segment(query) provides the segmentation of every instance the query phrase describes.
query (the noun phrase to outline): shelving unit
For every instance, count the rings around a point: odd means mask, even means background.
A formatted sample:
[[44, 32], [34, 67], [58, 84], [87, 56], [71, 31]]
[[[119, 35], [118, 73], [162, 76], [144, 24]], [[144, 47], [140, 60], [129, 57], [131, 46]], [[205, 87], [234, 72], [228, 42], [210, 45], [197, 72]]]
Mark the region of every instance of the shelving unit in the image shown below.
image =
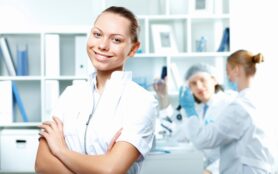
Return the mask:
[[[140, 38], [141, 44], [140, 51], [136, 54], [134, 58], [130, 58], [124, 69], [132, 71], [134, 80], [147, 89], [152, 91], [152, 83], [154, 79], [160, 77], [161, 69], [164, 65], [168, 67], [168, 84], [171, 97], [176, 100], [178, 85], [173, 77], [173, 73], [170, 67], [175, 63], [181, 82], [186, 71], [192, 64], [199, 62], [203, 62], [211, 64], [217, 67], [219, 78], [222, 84], [225, 84], [226, 73], [225, 68], [226, 57], [230, 54], [229, 49], [225, 52], [217, 52], [225, 28], [230, 27], [229, 0], [207, 0], [208, 3], [214, 2], [214, 4], [210, 4], [211, 11], [207, 13], [193, 13], [193, 0], [134, 0], [130, 1], [108, 0], [95, 1], [95, 0], [82, 1], [82, 6], [87, 9], [91, 9], [92, 12], [84, 11], [84, 15], [91, 14], [94, 19], [104, 9], [112, 5], [127, 7], [137, 15], [140, 25]], [[75, 36], [87, 36], [92, 24], [80, 25], [75, 22], [73, 26], [63, 24], [60, 26], [53, 25], [47, 26], [38, 26], [31, 29], [17, 29], [7, 27], [0, 29], [0, 35], [4, 36], [8, 40], [12, 55], [15, 62], [17, 45], [28, 44], [29, 76], [9, 76], [1, 57], [0, 60], [0, 81], [10, 80], [15, 82], [18, 88], [30, 121], [28, 122], [22, 122], [21, 116], [18, 110], [14, 113], [14, 123], [0, 123], [0, 129], [36, 129], [41, 122], [48, 119], [49, 117], [46, 111], [47, 105], [46, 101], [48, 94], [46, 87], [46, 83], [50, 81], [57, 81], [60, 93], [75, 80], [86, 80], [86, 75], [75, 75]], [[45, 72], [45, 36], [49, 34], [54, 34], [59, 35], [60, 41], [60, 75], [49, 76]], [[157, 42], [153, 37], [152, 26], [158, 24], [171, 26], [178, 52], [156, 52], [154, 46]], [[196, 52], [196, 42], [203, 36], [206, 40], [206, 50], [202, 52]], [[84, 51], [86, 46], [84, 42]], [[56, 1], [51, 2], [56, 4]]]
[[[193, 0], [177, 0], [173, 1], [169, 0], [157, 0], [150, 2], [146, 0], [137, 0], [130, 2], [120, 2], [116, 0], [104, 0], [103, 9], [111, 5], [119, 6], [123, 5], [134, 11], [138, 18], [141, 28], [141, 36], [140, 34], [141, 45], [140, 52], [133, 58], [128, 61], [126, 68], [128, 70], [132, 70], [135, 77], [134, 78], [139, 80], [140, 84], [142, 82], [144, 87], [151, 87], [154, 78], [159, 78], [162, 66], [168, 66], [168, 83], [170, 95], [177, 95], [178, 87], [175, 83], [171, 69], [171, 64], [176, 64], [178, 71], [179, 81], [182, 81], [186, 71], [192, 64], [199, 62], [204, 62], [216, 66], [219, 75], [220, 83], [226, 85], [226, 75], [225, 66], [226, 58], [229, 54], [229, 50], [222, 52], [217, 52], [220, 45], [223, 33], [225, 28], [230, 26], [229, 4], [229, 0], [225, 0], [205, 1], [209, 3], [215, 3], [209, 5], [211, 9], [209, 12], [193, 13], [192, 8]], [[158, 24], [171, 26], [178, 52], [156, 52], [154, 48], [154, 44], [160, 44], [153, 38], [152, 26]], [[206, 38], [206, 49], [202, 52], [198, 52], [196, 49], [196, 41], [202, 37]], [[137, 7], [144, 4], [150, 4], [151, 8], [145, 8], [140, 12]], [[142, 67], [144, 67], [145, 71], [142, 71]]]
[[[58, 95], [62, 93], [65, 88], [70, 85], [76, 80], [86, 80], [87, 76], [85, 75], [77, 75], [75, 72], [75, 37], [83, 36], [86, 39], [89, 29], [89, 26], [53, 26], [47, 27], [37, 28], [33, 30], [25, 31], [16, 30], [14, 31], [9, 30], [7, 31], [0, 30], [0, 35], [6, 38], [14, 63], [16, 63], [17, 54], [16, 54], [18, 45], [28, 45], [29, 76], [9, 76], [7, 69], [4, 63], [3, 55], [0, 53], [0, 81], [13, 81], [17, 87], [29, 120], [28, 122], [23, 122], [21, 114], [18, 108], [13, 109], [13, 122], [11, 123], [0, 122], [0, 137], [6, 140], [10, 145], [1, 144], [1, 143], [8, 143], [0, 140], [0, 151], [8, 151], [24, 155], [28, 155], [30, 159], [26, 162], [26, 166], [22, 165], [21, 167], [22, 172], [33, 172], [34, 168], [34, 162], [36, 150], [38, 143], [38, 126], [43, 120], [48, 120], [50, 111], [46, 110], [52, 105], [48, 102], [53, 102], [53, 98], [48, 98], [52, 91], [47, 88], [48, 81], [54, 82], [58, 84]], [[59, 55], [60, 61], [59, 74], [55, 75], [46, 75], [46, 46], [45, 37], [50, 34], [59, 35]], [[4, 163], [5, 160], [10, 160], [6, 156], [0, 155], [0, 173], [5, 172], [3, 173], [21, 172], [20, 169], [14, 169], [11, 163]], [[84, 52], [86, 47], [86, 40], [84, 38]], [[11, 149], [2, 149], [9, 147]], [[17, 142], [25, 142], [21, 144]], [[47, 102], [50, 99], [52, 101]]]
[[[87, 36], [88, 26], [73, 26], [69, 27], [53, 26], [52, 27], [39, 29], [38, 27], [35, 31], [22, 32], [18, 31], [9, 32], [4, 31], [0, 31], [0, 34], [6, 38], [8, 42], [13, 60], [16, 64], [16, 47], [23, 44], [28, 46], [29, 76], [9, 76], [7, 69], [2, 58], [0, 62], [1, 72], [0, 80], [11, 80], [16, 83], [30, 122], [26, 123], [21, 123], [19, 127], [24, 124], [29, 125], [34, 125], [38, 124], [42, 121], [48, 119], [45, 113], [45, 99], [48, 91], [45, 88], [45, 83], [50, 80], [59, 82], [59, 93], [61, 93], [67, 86], [71, 84], [72, 80], [85, 80], [87, 76], [75, 76], [75, 56], [74, 40], [75, 36]], [[56, 76], [48, 76], [45, 72], [45, 44], [44, 40], [46, 34], [55, 34], [59, 35], [60, 41], [60, 74]], [[14, 115], [14, 123], [10, 123], [18, 126], [18, 123], [22, 122], [20, 113], [17, 109]], [[8, 124], [0, 123], [0, 127], [7, 127]], [[84, 51], [86, 46], [84, 41]]]
[[[194, 63], [201, 62], [205, 62], [217, 66], [220, 75], [221, 83], [225, 84], [225, 59], [229, 52], [217, 52], [225, 27], [229, 27], [229, 0], [218, 0], [214, 2], [222, 5], [213, 4], [211, 12], [206, 14], [202, 13], [192, 13], [192, 0], [155, 0], [150, 2], [146, 0], [121, 1], [115, 0], [102, 0], [99, 6], [101, 5], [99, 12], [111, 5], [124, 6], [130, 9], [137, 15], [140, 25], [140, 37], [141, 45], [140, 50], [135, 57], [128, 60], [125, 69], [133, 71], [134, 80], [146, 88], [152, 90], [152, 83], [155, 78], [159, 78], [162, 66], [168, 66], [168, 84], [171, 96], [177, 93], [177, 86], [174, 81], [171, 69], [171, 64], [175, 64], [178, 71], [178, 75], [182, 80], [187, 68]], [[75, 36], [86, 36], [92, 26], [51, 26], [25, 30], [14, 30], [0, 31], [0, 34], [6, 37], [9, 43], [14, 59], [16, 56], [16, 46], [22, 44], [28, 44], [29, 64], [29, 76], [18, 76], [14, 77], [8, 76], [6, 68], [1, 60], [0, 63], [0, 80], [13, 80], [17, 84], [29, 117], [31, 123], [38, 123], [47, 119], [45, 112], [45, 97], [48, 93], [45, 90], [45, 83], [51, 80], [55, 80], [59, 82], [59, 90], [60, 94], [64, 90], [66, 86], [71, 84], [72, 80], [85, 80], [86, 76], [76, 76], [74, 72], [75, 57], [74, 56], [74, 40]], [[45, 74], [45, 36], [48, 34], [55, 34], [59, 35], [60, 41], [60, 74], [56, 76], [49, 76]], [[157, 42], [153, 37], [153, 33], [151, 27], [157, 24], [167, 25], [171, 27], [177, 47], [178, 52], [156, 52], [154, 46]], [[196, 52], [196, 41], [202, 37], [206, 38], [206, 50], [202, 52]], [[15, 122], [20, 122], [20, 115], [17, 111], [15, 114]], [[149, 4], [148, 8], [138, 8], [145, 4]], [[93, 7], [96, 2], [92, 1]], [[94, 18], [98, 13], [96, 10]], [[144, 66], [144, 71], [141, 70]], [[214, 1], [207, 1], [208, 3]]]

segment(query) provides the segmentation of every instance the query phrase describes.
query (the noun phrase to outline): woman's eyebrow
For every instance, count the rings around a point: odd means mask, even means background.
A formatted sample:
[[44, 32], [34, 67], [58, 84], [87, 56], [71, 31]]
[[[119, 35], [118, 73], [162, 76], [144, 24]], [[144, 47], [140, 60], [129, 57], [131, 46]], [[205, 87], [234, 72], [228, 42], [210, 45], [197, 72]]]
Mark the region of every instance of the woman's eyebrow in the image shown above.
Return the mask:
[[[109, 35], [116, 36], [118, 36], [116, 35], [123, 37], [124, 38], [128, 37], [126, 35], [119, 33], [109, 33]], [[94, 29], [96, 29], [103, 33], [104, 33], [103, 30], [102, 30], [96, 26], [92, 28], [91, 31], [92, 33]]]

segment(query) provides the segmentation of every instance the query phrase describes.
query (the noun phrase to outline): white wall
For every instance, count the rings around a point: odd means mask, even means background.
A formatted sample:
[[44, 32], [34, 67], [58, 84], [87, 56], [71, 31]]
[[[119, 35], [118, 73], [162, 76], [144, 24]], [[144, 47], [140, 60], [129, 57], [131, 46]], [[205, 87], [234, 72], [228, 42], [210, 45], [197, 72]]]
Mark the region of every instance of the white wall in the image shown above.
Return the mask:
[[0, 0], [0, 12], [1, 30], [7, 26], [10, 28], [13, 27], [17, 27], [17, 29], [26, 28], [32, 29], [33, 26], [60, 25], [90, 25], [93, 20], [93, 15], [97, 8], [94, 8], [92, 0], [81, 0], [83, 1], [75, 0]]
[[[258, 97], [261, 101], [261, 105], [264, 109], [262, 115], [262, 122], [269, 125], [268, 127], [276, 131], [276, 137], [272, 139], [278, 141], [277, 135], [278, 129], [277, 122], [278, 112], [276, 108], [278, 108], [278, 104], [277, 100], [278, 96], [278, 45], [278, 22], [277, 18], [278, 14], [278, 0], [231, 0], [231, 47], [232, 51], [239, 49], [246, 49], [256, 53], [261, 52], [265, 57], [265, 62], [260, 65], [255, 84], [263, 93], [258, 93]], [[278, 169], [278, 162], [277, 160], [276, 168]]]
[[278, 112], [273, 108], [277, 108], [278, 86], [278, 41], [278, 22], [277, 18], [278, 14], [278, 0], [231, 0], [231, 47], [232, 51], [239, 49], [246, 49], [252, 51], [253, 53], [257, 53], [261, 52], [265, 58], [265, 62], [259, 66], [259, 70], [257, 74], [256, 86], [265, 91], [262, 98], [269, 107], [267, 107], [266, 113], [270, 113], [274, 117], [278, 117]]

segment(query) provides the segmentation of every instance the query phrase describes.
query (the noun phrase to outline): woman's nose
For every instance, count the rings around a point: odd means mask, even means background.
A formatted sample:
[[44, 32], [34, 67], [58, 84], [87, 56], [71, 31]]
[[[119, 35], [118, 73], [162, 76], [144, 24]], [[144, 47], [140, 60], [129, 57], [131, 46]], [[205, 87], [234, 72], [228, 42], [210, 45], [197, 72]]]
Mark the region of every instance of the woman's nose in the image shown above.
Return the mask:
[[202, 82], [198, 81], [196, 83], [196, 87], [197, 89], [201, 89], [204, 85]]
[[100, 39], [98, 47], [100, 50], [108, 50], [109, 48], [109, 40], [107, 38], [104, 38]]

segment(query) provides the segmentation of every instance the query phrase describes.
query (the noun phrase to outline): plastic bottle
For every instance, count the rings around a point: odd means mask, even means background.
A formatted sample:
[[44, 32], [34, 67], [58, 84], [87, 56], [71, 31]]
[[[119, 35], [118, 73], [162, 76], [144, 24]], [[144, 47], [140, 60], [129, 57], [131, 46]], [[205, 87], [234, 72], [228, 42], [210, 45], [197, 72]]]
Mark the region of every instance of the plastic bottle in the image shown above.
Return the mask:
[[206, 42], [207, 42], [204, 36], [203, 36], [199, 39], [201, 40], [197, 40], [196, 45], [196, 51], [199, 52], [205, 52], [206, 50]]

